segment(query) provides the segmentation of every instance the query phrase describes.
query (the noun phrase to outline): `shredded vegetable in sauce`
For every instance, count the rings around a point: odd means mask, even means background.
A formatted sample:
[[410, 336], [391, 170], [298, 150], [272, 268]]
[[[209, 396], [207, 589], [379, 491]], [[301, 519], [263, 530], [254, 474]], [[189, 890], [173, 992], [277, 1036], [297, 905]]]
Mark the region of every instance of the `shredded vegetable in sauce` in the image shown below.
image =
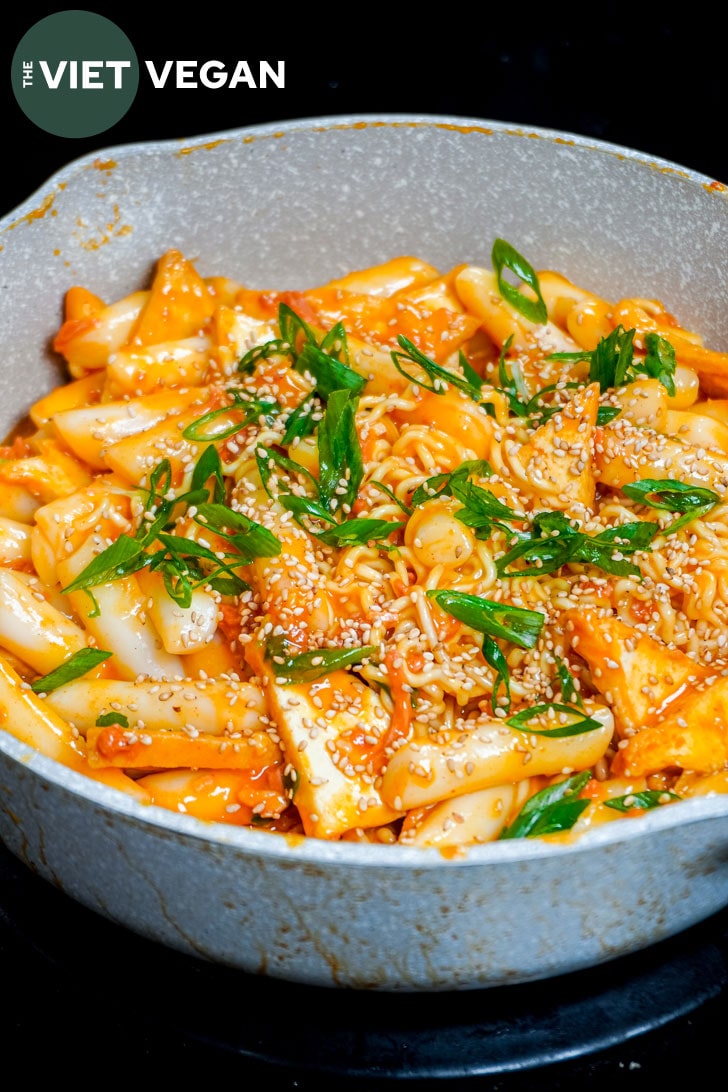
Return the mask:
[[68, 382], [32, 404], [28, 423], [0, 452], [0, 726], [53, 759], [144, 802], [209, 821], [323, 839], [441, 848], [447, 856], [463, 846], [519, 837], [571, 842], [598, 823], [637, 821], [649, 811], [728, 788], [728, 354], [709, 349], [655, 298], [604, 299], [552, 269], [537, 271], [507, 240], [495, 239], [487, 262], [443, 271], [405, 255], [302, 292], [250, 287], [224, 276], [204, 277], [178, 249], [160, 256], [150, 287], [107, 302], [82, 285], [69, 288], [54, 348], [67, 365]]

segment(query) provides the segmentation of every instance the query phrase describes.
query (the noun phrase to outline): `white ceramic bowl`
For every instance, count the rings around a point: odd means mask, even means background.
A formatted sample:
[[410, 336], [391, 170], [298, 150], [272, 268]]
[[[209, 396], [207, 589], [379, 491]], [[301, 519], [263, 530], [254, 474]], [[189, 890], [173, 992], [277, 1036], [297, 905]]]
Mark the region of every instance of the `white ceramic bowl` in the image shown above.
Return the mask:
[[[9, 432], [34, 400], [63, 377], [48, 345], [60, 322], [64, 290], [78, 282], [110, 300], [144, 285], [159, 255], [174, 246], [193, 259], [201, 275], [223, 274], [256, 287], [302, 288], [400, 254], [411, 253], [445, 270], [460, 261], [487, 264], [494, 237], [505, 237], [536, 266], [560, 270], [606, 297], [646, 294], [660, 299], [714, 348], [728, 350], [728, 206], [724, 187], [681, 166], [576, 135], [463, 118], [394, 115], [320, 118], [260, 126], [188, 140], [121, 146], [71, 163], [0, 224], [2, 388], [0, 432]], [[145, 807], [52, 762], [0, 730], [0, 837], [28, 866], [86, 906], [124, 926], [180, 951], [254, 972], [315, 984], [391, 991], [469, 989], [535, 980], [592, 965], [644, 948], [705, 918], [728, 903], [728, 796], [697, 799], [595, 830], [571, 848], [530, 840], [473, 847], [461, 859], [445, 860], [438, 850], [309, 841], [294, 845], [282, 835], [204, 823], [166, 810]]]

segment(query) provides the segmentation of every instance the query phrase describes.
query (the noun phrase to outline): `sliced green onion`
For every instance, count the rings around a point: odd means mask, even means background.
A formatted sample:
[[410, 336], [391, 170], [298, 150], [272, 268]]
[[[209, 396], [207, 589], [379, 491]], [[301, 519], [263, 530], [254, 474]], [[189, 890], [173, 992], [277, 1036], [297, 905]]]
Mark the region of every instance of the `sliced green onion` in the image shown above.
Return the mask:
[[96, 719], [95, 726], [100, 727], [112, 726], [117, 725], [123, 728], [129, 728], [128, 718], [123, 713], [113, 711], [105, 714], [102, 714]]
[[[442, 394], [451, 386], [464, 392], [475, 402], [480, 400], [483, 381], [477, 376], [477, 385], [470, 379], [444, 368], [421, 351], [406, 336], [399, 334], [397, 339], [402, 351], [392, 350], [390, 355], [398, 371], [411, 382], [435, 394]], [[421, 376], [413, 375], [403, 367], [401, 361], [408, 361], [414, 363], [433, 381], [428, 384]]]
[[[512, 245], [503, 239], [497, 238], [493, 244], [491, 256], [493, 266], [497, 276], [499, 292], [521, 315], [530, 321], [543, 325], [548, 319], [547, 308], [542, 296], [537, 274], [531, 265]], [[508, 269], [533, 290], [536, 300], [527, 297], [517, 288], [509, 283], [503, 276], [504, 269]]]
[[592, 776], [589, 771], [583, 771], [538, 792], [528, 799], [512, 823], [501, 832], [498, 839], [511, 839], [529, 837], [537, 837], [570, 830], [590, 803], [589, 799], [580, 799], [578, 795], [584, 788]]
[[48, 693], [86, 674], [100, 663], [111, 657], [114, 653], [94, 648], [83, 648], [71, 655], [67, 660], [54, 670], [30, 684], [32, 690], [38, 694]]
[[502, 638], [510, 641], [522, 648], [531, 648], [535, 646], [544, 624], [545, 616], [541, 612], [513, 606], [470, 594], [448, 589], [435, 589], [427, 591], [426, 596], [432, 599], [445, 611], [468, 626], [493, 638]]
[[373, 656], [377, 651], [377, 646], [367, 646], [355, 648], [332, 648], [318, 649], [294, 655], [290, 654], [290, 643], [283, 637], [269, 639], [266, 648], [266, 658], [273, 663], [277, 681], [283, 684], [293, 684], [313, 681], [334, 671], [358, 663]]
[[668, 803], [682, 799], [679, 795], [669, 791], [661, 790], [646, 790], [632, 793], [603, 800], [605, 806], [621, 812], [627, 812], [633, 809], [650, 810]]
[[374, 542], [388, 538], [392, 533], [404, 527], [406, 523], [372, 518], [355, 518], [333, 526], [316, 535], [317, 539], [327, 545], [338, 547], [343, 547], [353, 545], [365, 545], [370, 542]]
[[[583, 711], [560, 703], [545, 703], [528, 708], [508, 718], [505, 722], [510, 726], [531, 735], [537, 735], [552, 738], [565, 738], [586, 733], [603, 727], [602, 723], [596, 719], [585, 715]], [[549, 716], [552, 712], [560, 714], [565, 714], [575, 717], [573, 721], [550, 728], [538, 728], [533, 726], [532, 721]]]

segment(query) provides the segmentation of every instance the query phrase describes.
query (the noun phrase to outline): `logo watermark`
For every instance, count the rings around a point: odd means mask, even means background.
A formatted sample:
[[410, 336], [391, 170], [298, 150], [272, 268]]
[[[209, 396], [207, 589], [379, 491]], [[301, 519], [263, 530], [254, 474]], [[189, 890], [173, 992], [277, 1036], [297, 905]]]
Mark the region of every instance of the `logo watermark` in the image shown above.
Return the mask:
[[202, 61], [183, 59], [145, 60], [142, 68], [132, 44], [126, 34], [108, 18], [86, 10], [68, 10], [51, 15], [34, 24], [21, 39], [12, 59], [11, 81], [16, 100], [26, 116], [40, 128], [57, 136], [75, 138], [93, 136], [111, 128], [124, 117], [136, 98], [141, 76], [145, 76], [153, 90], [176, 89], [252, 89], [285, 87], [285, 61], [239, 59], [228, 64], [214, 58]]
[[139, 62], [131, 42], [124, 32], [109, 19], [89, 11], [71, 10], [53, 14], [34, 24], [22, 38], [13, 56], [11, 78], [14, 93], [23, 113], [40, 128], [56, 136], [78, 138], [92, 136], [111, 128], [127, 113], [137, 93], [139, 81]]

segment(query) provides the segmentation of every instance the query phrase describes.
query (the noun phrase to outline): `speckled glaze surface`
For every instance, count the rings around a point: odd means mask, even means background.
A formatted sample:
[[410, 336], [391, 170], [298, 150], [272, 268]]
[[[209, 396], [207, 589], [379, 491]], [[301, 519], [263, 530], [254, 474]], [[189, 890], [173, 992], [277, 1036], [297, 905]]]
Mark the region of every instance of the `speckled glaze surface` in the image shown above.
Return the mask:
[[[574, 135], [467, 118], [363, 115], [278, 123], [180, 141], [114, 147], [69, 164], [0, 224], [0, 391], [0, 432], [9, 432], [32, 402], [64, 376], [48, 345], [60, 322], [64, 291], [76, 282], [111, 300], [146, 284], [155, 261], [172, 246], [194, 259], [201, 275], [227, 275], [252, 287], [302, 288], [400, 254], [411, 253], [444, 269], [460, 262], [488, 263], [493, 237], [504, 236], [537, 266], [557, 269], [610, 299], [633, 295], [659, 297], [686, 327], [700, 329], [711, 348], [728, 350], [728, 197], [723, 186], [678, 165]], [[392, 991], [470, 989], [530, 981], [605, 962], [675, 934], [728, 904], [728, 796], [695, 800], [596, 830], [571, 847], [505, 842], [475, 848], [451, 861], [437, 851], [296, 840], [247, 829], [215, 827], [137, 802], [62, 768], [0, 730], [0, 837], [27, 865], [87, 907], [147, 937], [184, 952], [252, 972], [325, 986]]]

